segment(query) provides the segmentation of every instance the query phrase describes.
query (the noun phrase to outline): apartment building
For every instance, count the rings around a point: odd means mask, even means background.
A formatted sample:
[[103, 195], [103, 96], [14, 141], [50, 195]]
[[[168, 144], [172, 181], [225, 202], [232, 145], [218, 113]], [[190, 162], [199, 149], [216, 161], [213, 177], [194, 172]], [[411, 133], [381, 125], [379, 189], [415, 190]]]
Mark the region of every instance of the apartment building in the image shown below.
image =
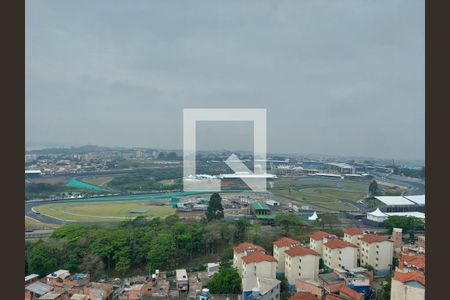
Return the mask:
[[323, 251], [323, 247], [324, 239], [326, 239], [330, 236], [332, 236], [328, 233], [323, 231], [317, 231], [310, 235], [310, 246], [309, 244], [310, 249], [311, 249], [322, 255]]
[[264, 253], [266, 252], [264, 248], [260, 246], [248, 242], [244, 242], [233, 248], [233, 267], [237, 269], [240, 276], [242, 276], [242, 258], [247, 255], [253, 253]]
[[394, 250], [392, 241], [385, 237], [372, 234], [366, 234], [361, 238], [360, 251], [360, 262], [361, 266], [370, 265], [375, 268], [375, 275], [383, 276], [389, 273], [392, 267], [393, 253]]
[[290, 285], [295, 285], [298, 279], [305, 279], [316, 280], [318, 276], [319, 272], [319, 265], [320, 255], [314, 250], [299, 246], [292, 248], [285, 251], [285, 276], [288, 281]]
[[287, 237], [283, 237], [273, 243], [273, 252], [274, 258], [278, 261], [277, 272], [278, 273], [284, 273], [285, 271], [285, 251], [294, 247], [299, 246], [302, 244], [298, 241]]
[[242, 258], [242, 273], [241, 277], [244, 278], [252, 277], [269, 278], [276, 279], [277, 264], [277, 260], [272, 256], [264, 253], [259, 252], [255, 252], [243, 257]]
[[344, 236], [343, 240], [353, 244], [357, 246], [358, 248], [358, 260], [360, 257], [360, 253], [359, 249], [360, 245], [360, 240], [364, 234], [363, 230], [361, 228], [355, 227], [350, 227], [345, 229], [344, 230]]
[[407, 273], [395, 272], [391, 282], [391, 300], [425, 300], [425, 278], [424, 274], [417, 272], [409, 272]]
[[357, 267], [357, 253], [358, 247], [351, 243], [338, 239], [333, 239], [323, 244], [323, 252], [322, 257], [326, 265], [331, 268], [342, 268], [351, 269]]

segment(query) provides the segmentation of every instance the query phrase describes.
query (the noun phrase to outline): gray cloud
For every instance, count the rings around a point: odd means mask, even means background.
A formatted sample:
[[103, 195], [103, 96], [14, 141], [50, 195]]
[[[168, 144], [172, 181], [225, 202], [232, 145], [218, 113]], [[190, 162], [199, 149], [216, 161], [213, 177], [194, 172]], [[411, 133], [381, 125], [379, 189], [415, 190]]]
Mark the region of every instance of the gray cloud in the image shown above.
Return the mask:
[[[321, 153], [415, 159], [424, 159], [424, 1], [407, 0], [301, 1], [133, 1], [133, 6], [124, 1], [26, 1], [26, 142], [66, 145], [86, 144], [182, 148], [182, 109], [193, 107], [247, 107], [268, 108], [268, 151], [277, 152]], [[202, 144], [204, 149], [212, 144], [219, 149], [248, 144], [248, 134], [239, 134], [230, 141], [206, 130], [202, 134], [210, 143]]]

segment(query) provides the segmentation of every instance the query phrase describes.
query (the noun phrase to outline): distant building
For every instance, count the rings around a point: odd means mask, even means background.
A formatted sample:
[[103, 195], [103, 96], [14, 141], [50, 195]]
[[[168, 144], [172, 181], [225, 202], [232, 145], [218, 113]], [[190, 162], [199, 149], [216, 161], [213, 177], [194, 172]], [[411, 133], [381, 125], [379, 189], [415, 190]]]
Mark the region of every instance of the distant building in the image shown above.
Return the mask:
[[273, 256], [263, 253], [255, 252], [243, 257], [242, 260], [242, 278], [255, 277], [269, 278], [276, 279], [277, 261]]
[[290, 285], [295, 285], [297, 279], [307, 279], [316, 280], [318, 276], [319, 272], [319, 265], [320, 255], [315, 251], [311, 249], [302, 247], [303, 246], [297, 246], [285, 251], [286, 258], [285, 259], [285, 276], [288, 281]]
[[273, 243], [273, 254], [275, 258], [278, 262], [277, 271], [279, 273], [284, 273], [285, 271], [285, 251], [293, 247], [299, 246], [301, 242], [285, 237], [283, 237]]

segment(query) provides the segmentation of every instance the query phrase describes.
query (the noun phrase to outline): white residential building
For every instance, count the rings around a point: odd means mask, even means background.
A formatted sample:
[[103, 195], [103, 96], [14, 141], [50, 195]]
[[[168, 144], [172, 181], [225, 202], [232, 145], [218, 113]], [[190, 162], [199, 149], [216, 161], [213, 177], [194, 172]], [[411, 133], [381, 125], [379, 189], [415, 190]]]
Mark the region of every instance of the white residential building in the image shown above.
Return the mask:
[[248, 242], [244, 242], [233, 248], [233, 267], [237, 269], [240, 276], [242, 276], [242, 258], [247, 255], [253, 253], [265, 253], [265, 249], [262, 247]]
[[249, 277], [247, 278], [243, 278], [242, 282], [243, 300], [249, 300], [247, 299], [258, 300], [280, 300], [281, 296], [280, 287], [281, 281], [275, 279], [255, 277]]
[[375, 268], [375, 274], [380, 275], [385, 275], [389, 273], [391, 269], [393, 257], [393, 242], [387, 238], [382, 236], [371, 234], [366, 234], [361, 238], [360, 251], [360, 262], [361, 266], [370, 265]]
[[288, 281], [290, 285], [295, 285], [298, 279], [304, 279], [315, 280], [318, 278], [319, 270], [319, 265], [320, 255], [314, 250], [298, 246], [285, 251], [285, 276]]
[[301, 242], [285, 237], [283, 237], [273, 243], [273, 252], [274, 258], [278, 261], [277, 272], [280, 273], [284, 273], [285, 271], [285, 251], [293, 247], [299, 246]]
[[323, 247], [324, 239], [327, 239], [330, 235], [329, 233], [322, 231], [318, 231], [310, 235], [310, 243], [309, 245], [310, 249], [314, 250], [315, 251], [321, 255], [323, 251]]
[[243, 257], [242, 260], [242, 273], [241, 278], [255, 277], [270, 278], [276, 279], [277, 264], [277, 260], [272, 256], [264, 253], [256, 252]]
[[360, 244], [360, 239], [363, 237], [364, 233], [362, 229], [357, 227], [351, 227], [344, 229], [344, 236], [343, 240], [347, 242], [351, 243], [357, 246], [358, 248], [358, 260], [360, 257], [360, 248], [359, 250]]
[[357, 251], [358, 247], [351, 243], [338, 239], [333, 239], [323, 244], [323, 252], [322, 256], [325, 264], [329, 267], [334, 269], [337, 268], [341, 268], [352, 269], [357, 267]]

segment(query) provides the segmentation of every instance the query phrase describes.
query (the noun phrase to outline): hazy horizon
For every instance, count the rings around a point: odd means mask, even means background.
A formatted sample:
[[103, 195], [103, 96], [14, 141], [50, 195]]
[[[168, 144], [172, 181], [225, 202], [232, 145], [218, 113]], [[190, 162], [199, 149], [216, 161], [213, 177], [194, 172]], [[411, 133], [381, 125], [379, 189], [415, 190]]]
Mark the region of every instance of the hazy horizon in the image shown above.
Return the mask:
[[[182, 2], [160, 1], [134, 1], [132, 6], [120, 1], [26, 1], [26, 145], [52, 145], [65, 147], [86, 145], [182, 149], [182, 113], [184, 108], [267, 108], [268, 153], [321, 153], [338, 156], [352, 156], [423, 161], [425, 156], [424, 91], [424, 1], [415, 0], [377, 1], [232, 1], [222, 2], [204, 1]], [[251, 149], [252, 131], [248, 124], [210, 124], [198, 129], [199, 149], [205, 150], [234, 148]]]

